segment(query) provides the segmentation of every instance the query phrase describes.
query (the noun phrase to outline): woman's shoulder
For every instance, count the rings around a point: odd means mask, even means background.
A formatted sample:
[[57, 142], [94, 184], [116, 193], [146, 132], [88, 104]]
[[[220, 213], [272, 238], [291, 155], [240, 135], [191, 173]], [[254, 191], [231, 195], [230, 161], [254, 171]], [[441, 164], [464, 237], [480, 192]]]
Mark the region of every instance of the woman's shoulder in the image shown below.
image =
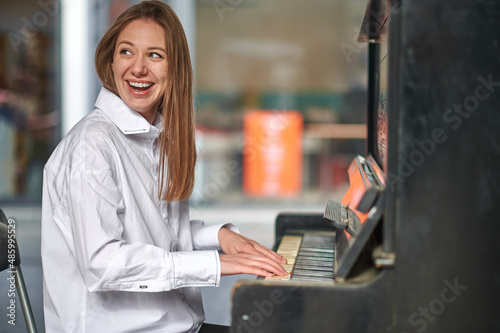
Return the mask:
[[117, 145], [120, 134], [115, 125], [98, 109], [92, 112], [80, 120], [64, 137], [53, 152], [47, 163], [50, 166], [64, 165], [70, 162], [71, 165], [79, 165], [84, 162], [87, 166], [89, 161], [110, 160], [113, 154], [117, 154]]
[[68, 140], [77, 144], [93, 144], [97, 143], [102, 144], [112, 144], [114, 141], [123, 139], [123, 136], [121, 132], [113, 122], [99, 109], [96, 109], [80, 120], [68, 133], [63, 140]]
[[83, 118], [70, 130], [64, 139], [69, 138], [76, 137], [82, 140], [96, 140], [103, 139], [108, 137], [112, 137], [116, 131], [116, 127], [104, 113], [99, 109], [95, 109], [90, 113]]

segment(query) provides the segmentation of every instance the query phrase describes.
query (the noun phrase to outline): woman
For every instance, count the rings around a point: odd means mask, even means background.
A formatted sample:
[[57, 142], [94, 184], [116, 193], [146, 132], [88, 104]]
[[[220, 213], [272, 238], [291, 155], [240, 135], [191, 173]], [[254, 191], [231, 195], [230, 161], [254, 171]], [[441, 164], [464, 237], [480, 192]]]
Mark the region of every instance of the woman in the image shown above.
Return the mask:
[[[161, 1], [145, 1], [129, 9], [120, 16], [99, 43], [95, 59], [97, 72], [104, 86], [98, 97], [95, 110], [79, 122], [60, 143], [45, 166], [42, 212], [42, 260], [44, 276], [44, 305], [46, 332], [197, 332], [204, 318], [199, 286], [218, 286], [221, 275], [245, 273], [266, 276], [287, 274], [280, 265], [285, 259], [255, 242], [235, 233], [233, 225], [205, 226], [199, 221], [189, 221], [188, 199], [193, 189], [196, 156], [194, 143], [192, 74], [187, 43], [180, 23], [173, 11]], [[222, 249], [225, 255], [219, 255], [218, 249]]]

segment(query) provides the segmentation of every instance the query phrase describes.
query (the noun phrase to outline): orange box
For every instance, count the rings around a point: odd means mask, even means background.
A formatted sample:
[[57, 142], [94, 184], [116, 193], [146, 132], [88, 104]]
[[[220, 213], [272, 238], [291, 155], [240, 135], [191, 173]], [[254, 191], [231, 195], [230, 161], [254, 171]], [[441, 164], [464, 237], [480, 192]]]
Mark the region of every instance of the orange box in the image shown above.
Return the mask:
[[301, 191], [302, 183], [302, 165], [303, 161], [302, 150], [303, 118], [298, 111], [266, 110], [256, 110], [247, 112], [244, 117], [243, 131], [244, 137], [243, 160], [243, 189], [246, 194], [254, 196], [292, 196], [297, 194]]

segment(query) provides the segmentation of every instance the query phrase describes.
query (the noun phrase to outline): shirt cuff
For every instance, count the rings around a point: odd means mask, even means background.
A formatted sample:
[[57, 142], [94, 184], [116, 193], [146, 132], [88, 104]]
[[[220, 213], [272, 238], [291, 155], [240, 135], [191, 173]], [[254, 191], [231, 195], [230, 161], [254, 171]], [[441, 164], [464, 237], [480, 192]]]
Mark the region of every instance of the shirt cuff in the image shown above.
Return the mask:
[[191, 221], [191, 226], [193, 246], [195, 250], [200, 250], [215, 249], [220, 250], [218, 235], [219, 230], [224, 227], [234, 232], [239, 233], [239, 231], [237, 227], [230, 223], [225, 224], [211, 225], [204, 225], [202, 221], [196, 220]]
[[[174, 279], [173, 281], [175, 289], [186, 287], [198, 287], [213, 286], [218, 287], [220, 283], [221, 271], [219, 253], [214, 250], [210, 251], [182, 252], [172, 252], [172, 257], [174, 269]], [[196, 255], [196, 259], [192, 258]]]

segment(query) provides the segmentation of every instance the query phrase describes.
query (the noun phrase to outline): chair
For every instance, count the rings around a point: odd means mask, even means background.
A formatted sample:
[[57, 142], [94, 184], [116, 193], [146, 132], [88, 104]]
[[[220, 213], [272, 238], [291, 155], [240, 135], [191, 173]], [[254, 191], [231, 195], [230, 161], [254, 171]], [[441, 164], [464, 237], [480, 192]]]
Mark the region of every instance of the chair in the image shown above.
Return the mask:
[[[24, 281], [22, 271], [20, 266], [21, 260], [15, 234], [16, 230], [12, 220], [9, 220], [1, 209], [0, 210], [0, 272], [9, 269], [9, 273], [13, 275], [15, 280], [16, 289], [29, 333], [36, 333], [37, 331], [36, 326]], [[11, 296], [15, 297], [14, 294]]]

